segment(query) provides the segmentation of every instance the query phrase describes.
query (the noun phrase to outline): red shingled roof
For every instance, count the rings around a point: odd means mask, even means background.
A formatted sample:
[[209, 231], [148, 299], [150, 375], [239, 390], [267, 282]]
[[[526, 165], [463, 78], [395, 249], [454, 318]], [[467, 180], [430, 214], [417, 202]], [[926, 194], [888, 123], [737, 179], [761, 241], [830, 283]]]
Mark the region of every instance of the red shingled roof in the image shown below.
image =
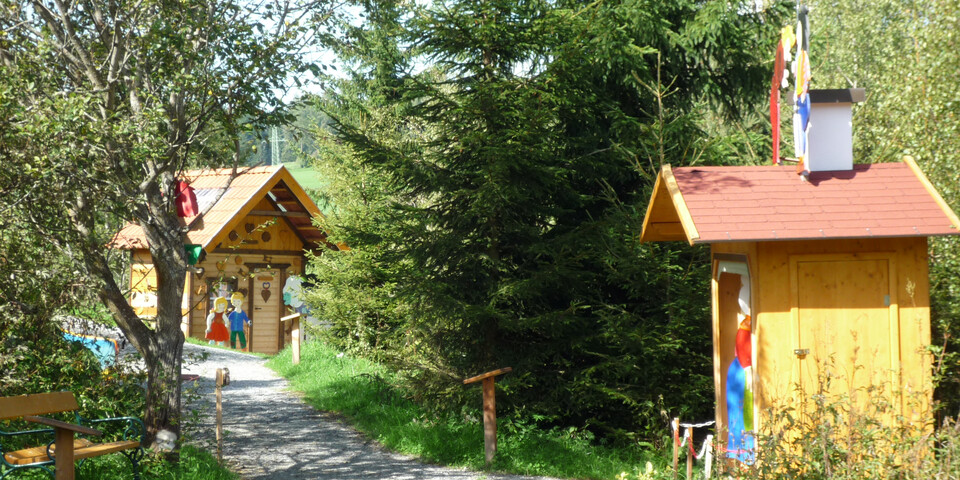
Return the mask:
[[960, 222], [912, 161], [901, 163], [855, 165], [852, 171], [812, 172], [808, 181], [803, 181], [792, 167], [768, 166], [662, 168], [644, 223], [642, 241], [685, 240], [692, 244], [733, 241], [755, 241], [842, 238], [923, 236], [959, 234]]

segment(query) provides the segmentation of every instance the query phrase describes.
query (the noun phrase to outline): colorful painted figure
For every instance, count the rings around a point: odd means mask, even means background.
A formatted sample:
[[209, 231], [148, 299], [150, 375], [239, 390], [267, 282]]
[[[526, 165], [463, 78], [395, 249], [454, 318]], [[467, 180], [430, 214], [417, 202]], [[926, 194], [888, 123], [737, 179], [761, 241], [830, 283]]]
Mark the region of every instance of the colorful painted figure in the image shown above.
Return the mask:
[[282, 291], [284, 304], [302, 315], [308, 323], [315, 324], [318, 320], [311, 315], [311, 308], [303, 300], [303, 289], [302, 285], [303, 281], [300, 277], [291, 274], [287, 279]]
[[811, 68], [809, 56], [809, 39], [808, 10], [806, 6], [800, 5], [798, 9], [798, 22], [796, 30], [796, 40], [797, 58], [793, 65], [795, 83], [793, 124], [794, 128], [794, 141], [795, 153], [798, 161], [797, 172], [805, 176], [809, 175], [809, 168], [808, 147], [807, 143], [810, 123], [810, 100], [809, 95], [811, 75]]
[[214, 307], [210, 312], [206, 320], [207, 324], [206, 333], [206, 338], [212, 346], [215, 342], [222, 347], [229, 338], [229, 333], [225, 325], [223, 317], [228, 305], [227, 299], [221, 296], [214, 299]]
[[727, 456], [751, 465], [754, 461], [753, 412], [752, 329], [749, 301], [749, 284], [744, 282], [741, 287], [739, 298], [740, 310], [738, 317], [740, 323], [735, 339], [735, 354], [727, 373], [726, 392], [728, 424], [727, 425], [728, 435]]
[[791, 52], [796, 40], [792, 27], [786, 26], [781, 29], [781, 39], [777, 47], [774, 64], [774, 74], [772, 80], [770, 99], [770, 109], [773, 145], [773, 164], [780, 165], [780, 89], [788, 88], [789, 69], [785, 68], [786, 64], [791, 62]]
[[234, 292], [231, 297], [231, 304], [235, 307], [233, 311], [229, 313], [228, 318], [230, 321], [230, 344], [231, 348], [236, 348], [236, 343], [238, 336], [240, 343], [240, 349], [246, 349], [246, 340], [244, 330], [244, 325], [251, 325], [252, 321], [243, 310], [244, 295], [239, 292]]

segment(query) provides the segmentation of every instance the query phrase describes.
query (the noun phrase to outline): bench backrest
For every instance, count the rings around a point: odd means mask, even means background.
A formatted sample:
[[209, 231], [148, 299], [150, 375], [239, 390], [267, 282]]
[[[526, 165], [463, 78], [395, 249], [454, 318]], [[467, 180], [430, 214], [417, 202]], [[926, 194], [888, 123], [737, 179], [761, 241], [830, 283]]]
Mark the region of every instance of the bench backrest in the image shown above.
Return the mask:
[[0, 420], [15, 418], [31, 415], [43, 415], [60, 412], [78, 410], [78, 405], [73, 392], [60, 392], [25, 395], [9, 397], [0, 397]]

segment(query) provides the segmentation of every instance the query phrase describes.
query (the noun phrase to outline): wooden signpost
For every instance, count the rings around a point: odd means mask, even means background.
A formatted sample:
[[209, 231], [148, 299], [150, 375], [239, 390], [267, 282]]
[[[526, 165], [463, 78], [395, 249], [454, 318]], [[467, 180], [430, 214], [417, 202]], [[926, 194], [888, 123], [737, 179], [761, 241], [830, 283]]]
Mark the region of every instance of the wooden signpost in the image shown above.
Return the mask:
[[491, 464], [495, 455], [497, 447], [496, 424], [495, 399], [495, 383], [494, 378], [498, 375], [504, 374], [512, 371], [512, 367], [506, 367], [463, 380], [464, 385], [482, 381], [483, 414], [484, 434], [485, 461], [487, 466]]
[[222, 431], [222, 387], [229, 385], [230, 381], [229, 368], [218, 368], [216, 372], [216, 428], [217, 450], [217, 455], [218, 463], [222, 463], [223, 436]]
[[673, 445], [672, 466], [673, 464], [674, 479], [676, 479], [678, 474], [679, 441], [679, 418], [674, 418], [672, 421], [672, 430], [674, 438]]
[[296, 365], [300, 363], [300, 355], [301, 335], [300, 322], [301, 316], [300, 312], [295, 314], [289, 315], [281, 318], [281, 322], [291, 322], [292, 359], [292, 364]]

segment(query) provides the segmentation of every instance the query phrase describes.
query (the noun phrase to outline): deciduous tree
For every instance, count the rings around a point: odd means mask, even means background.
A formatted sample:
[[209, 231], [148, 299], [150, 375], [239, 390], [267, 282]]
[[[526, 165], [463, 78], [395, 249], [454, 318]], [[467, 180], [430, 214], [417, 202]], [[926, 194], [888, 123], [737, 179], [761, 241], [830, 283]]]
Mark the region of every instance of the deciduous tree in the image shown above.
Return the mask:
[[[187, 167], [205, 165], [239, 165], [237, 140], [241, 131], [279, 120], [283, 105], [274, 90], [286, 88], [288, 75], [308, 71], [301, 54], [315, 23], [324, 19], [323, 3], [288, 0], [241, 2], [230, 0], [53, 0], [3, 0], [0, 4], [0, 103], [9, 106], [13, 116], [4, 119], [2, 189], [3, 229], [28, 229], [44, 241], [44, 250], [71, 258], [78, 274], [92, 280], [100, 298], [109, 308], [119, 326], [144, 357], [148, 372], [145, 418], [150, 442], [159, 429], [180, 431], [181, 297], [188, 266], [183, 246], [185, 230], [174, 206], [178, 176]], [[124, 220], [143, 226], [158, 278], [158, 312], [154, 324], [146, 323], [131, 310], [111, 268], [117, 255], [107, 245]], [[214, 134], [233, 144], [225, 151], [205, 143]]]

